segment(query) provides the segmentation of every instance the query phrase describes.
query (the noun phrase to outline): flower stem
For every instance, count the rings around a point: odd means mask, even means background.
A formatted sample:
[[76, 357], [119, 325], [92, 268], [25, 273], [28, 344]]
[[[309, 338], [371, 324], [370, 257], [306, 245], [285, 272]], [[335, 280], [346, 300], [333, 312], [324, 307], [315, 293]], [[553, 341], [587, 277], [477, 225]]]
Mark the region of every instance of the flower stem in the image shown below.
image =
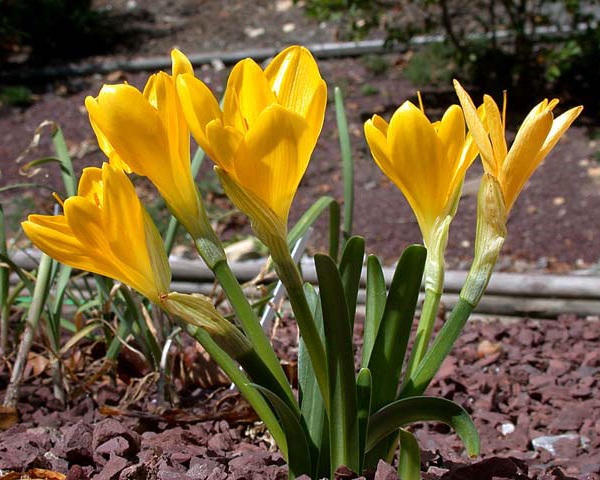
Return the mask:
[[405, 375], [406, 380], [410, 378], [419, 364], [426, 352], [430, 341], [441, 297], [441, 293], [428, 289], [426, 289], [424, 301], [419, 322], [415, 336], [415, 340]]
[[309, 355], [320, 391], [325, 404], [325, 409], [329, 415], [329, 387], [327, 377], [327, 360], [324, 345], [319, 334], [313, 315], [304, 293], [302, 278], [297, 266], [292, 257], [284, 238], [273, 236], [270, 240], [269, 245], [277, 274], [279, 278], [286, 288], [293, 312], [297, 322], [299, 330]]
[[257, 390], [249, 384], [249, 380], [239, 368], [237, 363], [221, 349], [205, 330], [196, 326], [188, 325], [187, 328], [188, 332], [201, 344], [211, 357], [223, 370], [238, 388], [240, 392], [257, 413], [269, 430], [285, 459], [287, 459], [287, 444], [284, 433], [278, 420], [264, 398]]
[[442, 363], [452, 348], [456, 340], [459, 336], [474, 307], [460, 296], [459, 300], [452, 311], [448, 320], [444, 325], [436, 337], [431, 347], [426, 353], [411, 376], [407, 377], [407, 381], [400, 393], [399, 398], [405, 398], [422, 395], [425, 390], [439, 369]]
[[254, 310], [250, 304], [229, 265], [219, 243], [203, 237], [203, 239], [195, 239], [196, 248], [216, 277], [223, 289], [244, 331], [258, 354], [286, 394], [290, 401], [295, 402], [295, 398], [284, 372], [268, 338], [262, 327]]

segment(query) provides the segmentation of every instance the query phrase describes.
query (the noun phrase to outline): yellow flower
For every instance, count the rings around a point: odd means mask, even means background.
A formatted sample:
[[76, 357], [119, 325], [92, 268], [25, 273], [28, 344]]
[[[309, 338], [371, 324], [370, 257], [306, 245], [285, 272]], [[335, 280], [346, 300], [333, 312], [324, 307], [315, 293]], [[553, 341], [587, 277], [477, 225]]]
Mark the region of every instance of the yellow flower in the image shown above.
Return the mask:
[[479, 115], [469, 95], [455, 79], [454, 85], [465, 114], [465, 118], [470, 131], [479, 149], [485, 171], [496, 179], [502, 191], [507, 215], [523, 187], [531, 175], [582, 111], [582, 106], [572, 108], [555, 119], [552, 111], [559, 102], [558, 99], [544, 100], [534, 107], [526, 117], [519, 129], [509, 150], [505, 138], [505, 104], [502, 115], [493, 99], [485, 94], [481, 115]]
[[429, 249], [434, 248], [435, 244], [442, 241], [445, 248], [445, 240], [437, 237], [444, 232], [455, 213], [466, 171], [473, 161], [477, 153], [470, 137], [466, 135], [464, 119], [460, 106], [454, 105], [447, 109], [441, 121], [431, 123], [424, 113], [411, 102], [407, 101], [396, 110], [389, 124], [377, 114], [366, 122], [364, 128], [367, 141], [376, 163], [404, 194], [416, 216], [426, 245]]
[[131, 183], [124, 172], [105, 163], [101, 168], [85, 168], [78, 187], [78, 195], [68, 198], [64, 203], [64, 215], [51, 216], [45, 215], [30, 215], [22, 225], [25, 232], [34, 244], [44, 252], [59, 261], [72, 267], [111, 277], [132, 287], [154, 302], [159, 303], [160, 295], [168, 292], [171, 275], [166, 255], [161, 238], [153, 222], [141, 204]]
[[[207, 86], [188, 72], [178, 77], [177, 87], [185, 117], [195, 139], [217, 165], [222, 179], [223, 172], [251, 198], [253, 205], [271, 210], [280, 222], [286, 225], [290, 207], [300, 181], [305, 171], [323, 124], [327, 92], [316, 63], [310, 52], [303, 47], [292, 46], [277, 55], [264, 71], [251, 59], [242, 60], [233, 68], [227, 84], [222, 110]], [[231, 199], [243, 210], [236, 198]]]
[[190, 159], [189, 130], [179, 104], [174, 80], [179, 74], [193, 74], [192, 65], [181, 52], [174, 50], [172, 54], [173, 77], [164, 72], [150, 76], [143, 93], [129, 84], [104, 85], [97, 98], [87, 97], [85, 101], [92, 126], [97, 136], [100, 147], [109, 158], [113, 166], [148, 177], [158, 190], [173, 214], [195, 238], [201, 236], [200, 225], [203, 213], [203, 207], [191, 172]]

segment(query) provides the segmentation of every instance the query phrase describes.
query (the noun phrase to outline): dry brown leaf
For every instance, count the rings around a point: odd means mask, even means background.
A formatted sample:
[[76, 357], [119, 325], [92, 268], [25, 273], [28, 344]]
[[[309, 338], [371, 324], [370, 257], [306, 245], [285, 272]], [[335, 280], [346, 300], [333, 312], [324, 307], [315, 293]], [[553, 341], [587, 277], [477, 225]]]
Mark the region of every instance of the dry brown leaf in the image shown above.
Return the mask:
[[15, 407], [10, 407], [0, 406], [0, 431], [6, 430], [18, 423], [19, 419], [19, 415]]
[[477, 350], [477, 354], [478, 358], [483, 358], [495, 354], [501, 350], [501, 343], [493, 343], [488, 340], [484, 340], [479, 343]]
[[21, 473], [17, 472], [10, 472], [0, 477], [0, 480], [65, 480], [66, 476], [61, 473], [49, 470], [35, 468], [25, 472]]
[[25, 370], [25, 377], [33, 376], [34, 377], [39, 375], [45, 371], [50, 363], [49, 359], [44, 356], [38, 354], [34, 352], [29, 352], [27, 364]]

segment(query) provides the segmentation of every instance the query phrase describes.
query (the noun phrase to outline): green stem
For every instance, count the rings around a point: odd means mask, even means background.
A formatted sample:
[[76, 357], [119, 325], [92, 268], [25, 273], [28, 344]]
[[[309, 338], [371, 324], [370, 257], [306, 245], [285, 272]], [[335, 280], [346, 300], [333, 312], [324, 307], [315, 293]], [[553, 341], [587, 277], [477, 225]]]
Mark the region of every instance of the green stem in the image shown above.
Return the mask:
[[430, 341], [441, 297], [441, 293], [427, 289], [425, 293], [425, 297], [418, 326], [415, 336], [415, 340], [405, 375], [406, 379], [410, 378], [419, 364], [426, 352]]
[[53, 261], [48, 255], [42, 254], [37, 274], [35, 286], [30, 307], [27, 316], [26, 325], [14, 365], [10, 381], [7, 387], [3, 405], [10, 408], [15, 408], [18, 400], [18, 394], [24, 370], [37, 326], [39, 322], [48, 293]]
[[[0, 353], [0, 357], [5, 357], [8, 353], [8, 341], [9, 323], [10, 309], [11, 305], [8, 301], [9, 293], [9, 266], [4, 267], [0, 267]], [[8, 252], [6, 240], [6, 229], [2, 205], [0, 205], [0, 253], [8, 257]]]
[[[295, 398], [285, 374], [269, 340], [261, 325], [257, 315], [246, 297], [240, 285], [226, 260], [225, 254], [218, 244], [208, 239], [195, 239], [196, 248], [216, 277], [223, 289], [245, 333], [252, 344], [255, 350], [285, 393], [291, 404], [295, 403]], [[219, 249], [222, 254], [218, 255]]]
[[286, 289], [297, 324], [310, 358], [321, 394], [325, 404], [325, 409], [329, 415], [330, 409], [330, 402], [329, 387], [327, 377], [327, 358], [325, 352], [325, 348], [320, 336], [309, 305], [304, 293], [302, 277], [291, 255], [284, 238], [273, 237], [269, 245], [277, 274]]
[[277, 418], [262, 395], [253, 387], [249, 385], [249, 380], [239, 368], [237, 363], [219, 347], [206, 331], [198, 327], [188, 325], [187, 330], [203, 347], [214, 361], [218, 364], [237, 387], [240, 392], [256, 412], [265, 424], [282, 453], [284, 458], [288, 458], [287, 445], [284, 432]]
[[414, 372], [410, 377], [401, 392], [399, 398], [405, 398], [422, 395], [425, 390], [439, 369], [443, 361], [451, 350], [456, 340], [459, 336], [474, 307], [460, 296], [459, 300], [452, 311], [448, 320], [444, 325], [436, 337], [431, 347], [426, 353]]

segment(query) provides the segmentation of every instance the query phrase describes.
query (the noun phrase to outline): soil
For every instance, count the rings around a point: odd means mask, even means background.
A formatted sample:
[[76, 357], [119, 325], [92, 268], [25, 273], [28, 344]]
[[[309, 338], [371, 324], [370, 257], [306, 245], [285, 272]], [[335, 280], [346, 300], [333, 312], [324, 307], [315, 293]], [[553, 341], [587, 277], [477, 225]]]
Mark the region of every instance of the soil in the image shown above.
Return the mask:
[[[85, 345], [70, 354], [65, 362], [72, 368], [79, 363], [79, 381], [71, 381], [71, 400], [66, 410], [54, 399], [49, 378], [32, 363], [30, 375], [21, 391], [21, 422], [0, 434], [0, 468], [17, 470], [46, 469], [66, 474], [69, 479], [240, 479], [286, 478], [286, 467], [269, 436], [246, 403], [227, 387], [204, 389], [207, 373], [201, 370], [202, 356], [192, 344], [179, 353], [172, 351], [175, 366], [171, 384], [179, 400], [176, 408], [159, 400], [155, 376], [133, 366], [132, 353], [124, 350], [117, 377], [98, 375], [93, 385], [87, 380], [98, 367], [93, 345]], [[565, 314], [554, 321], [515, 320], [511, 322], [477, 320], [470, 322], [426, 393], [458, 401], [472, 416], [481, 435], [481, 458], [469, 460], [458, 437], [442, 424], [416, 424], [412, 427], [423, 451], [422, 462], [423, 478], [452, 480], [473, 479], [600, 479], [600, 400], [597, 395], [600, 366], [600, 319], [583, 319]], [[294, 322], [284, 318], [274, 334], [274, 345], [287, 356], [287, 365], [294, 365], [296, 331]], [[382, 462], [371, 478], [380, 479], [397, 478], [394, 468]], [[362, 324], [358, 323], [354, 337], [358, 350], [362, 344]], [[210, 383], [225, 382], [215, 374]], [[348, 474], [339, 478], [357, 478]]]
[[[473, 463], [463, 456], [459, 440], [441, 425], [418, 425], [414, 428], [423, 450], [423, 478], [466, 479], [600, 478], [600, 403], [598, 394], [600, 329], [597, 320], [564, 315], [555, 321], [471, 322], [427, 393], [456, 400], [471, 412], [482, 436], [482, 456]], [[72, 378], [71, 397], [66, 411], [54, 400], [48, 375], [33, 368], [21, 392], [20, 423], [0, 434], [0, 469], [24, 470], [38, 468], [65, 473], [71, 479], [193, 478], [198, 479], [285, 478], [287, 470], [281, 457], [242, 400], [228, 389], [214, 390], [201, 375], [174, 383], [177, 409], [160, 401], [153, 376], [121, 357], [118, 376], [98, 375], [90, 385], [79, 377]], [[595, 111], [572, 127], [530, 181], [511, 212], [508, 237], [497, 268], [508, 271], [597, 272], [600, 246], [595, 212], [600, 208], [600, 168], [597, 162], [600, 146], [593, 137]], [[287, 1], [168, 1], [148, 2], [97, 0], [94, 6], [131, 23], [137, 41], [118, 47], [105, 58], [166, 55], [175, 45], [188, 53], [336, 40], [336, 27], [305, 18], [300, 7]], [[27, 162], [53, 154], [47, 126], [43, 130], [41, 141], [17, 163], [41, 123], [49, 119], [62, 127], [77, 170], [103, 162], [83, 107], [86, 95], [96, 95], [102, 84], [126, 81], [141, 88], [151, 72], [113, 74], [54, 80], [29, 85], [35, 92], [34, 103], [27, 107], [0, 106], [0, 196], [16, 246], [24, 244], [17, 225], [29, 212], [52, 212], [51, 190], [62, 191], [60, 175], [55, 164], [41, 165], [29, 179], [19, 171]], [[353, 232], [365, 236], [368, 250], [393, 263], [406, 245], [421, 242], [418, 227], [404, 198], [373, 163], [362, 135], [362, 123], [375, 112], [388, 118], [405, 99], [415, 100], [416, 87], [403, 77], [406, 55], [390, 54], [378, 59], [334, 59], [318, 62], [329, 87], [340, 86], [344, 92], [355, 163], [355, 211]], [[342, 199], [341, 171], [334, 110], [331, 103], [319, 143], [296, 198], [290, 220], [294, 221], [321, 194]], [[468, 268], [473, 246], [477, 184], [482, 169], [476, 163], [468, 174], [461, 203], [451, 230], [447, 259], [449, 268]], [[421, 88], [429, 117], [438, 119], [449, 104], [457, 101], [450, 89]], [[198, 179], [212, 211], [223, 207], [223, 198], [207, 160]], [[228, 70], [216, 63], [196, 67], [196, 74], [220, 96]], [[220, 227], [225, 239], [249, 232], [245, 218], [236, 214]], [[281, 350], [293, 360], [294, 327], [285, 323], [276, 336]], [[540, 98], [532, 98], [529, 105], [511, 105], [509, 91], [509, 130], [514, 132], [517, 122]], [[312, 252], [325, 248], [326, 219], [319, 222], [308, 249]], [[391, 466], [382, 463], [373, 478], [397, 478]], [[192, 364], [200, 357], [192, 346], [179, 355]], [[2, 187], [27, 182], [36, 186], [2, 191]], [[0, 388], [6, 387], [9, 359], [0, 378]], [[88, 360], [102, 357], [90, 344]], [[144, 189], [145, 200], [155, 206], [148, 189]], [[83, 376], [93, 365], [77, 370]], [[136, 387], [145, 393], [137, 400]], [[48, 353], [38, 350], [39, 359]]]

